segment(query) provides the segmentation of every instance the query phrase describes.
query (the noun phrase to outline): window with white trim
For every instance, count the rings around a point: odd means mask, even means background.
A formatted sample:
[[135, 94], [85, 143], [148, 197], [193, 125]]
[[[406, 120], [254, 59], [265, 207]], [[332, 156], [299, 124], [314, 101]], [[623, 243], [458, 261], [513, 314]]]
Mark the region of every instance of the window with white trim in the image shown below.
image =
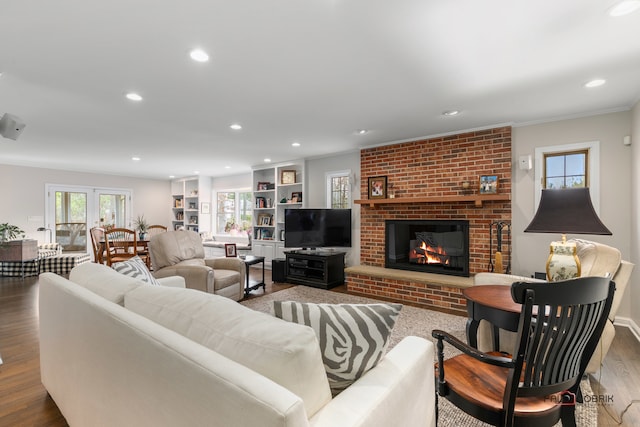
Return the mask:
[[555, 189], [560, 188], [589, 187], [590, 194], [595, 210], [599, 214], [599, 195], [600, 191], [599, 184], [599, 140], [590, 142], [578, 143], [553, 146], [539, 147], [535, 149], [535, 209], [537, 210], [543, 188]]
[[235, 234], [237, 233], [244, 234], [251, 228], [252, 218], [252, 195], [251, 191], [245, 190], [230, 190], [228, 191], [220, 191], [216, 193], [217, 204], [216, 223], [216, 234]]
[[343, 171], [328, 172], [326, 175], [327, 189], [326, 193], [327, 195], [327, 207], [337, 209], [351, 208], [351, 170], [345, 170]]

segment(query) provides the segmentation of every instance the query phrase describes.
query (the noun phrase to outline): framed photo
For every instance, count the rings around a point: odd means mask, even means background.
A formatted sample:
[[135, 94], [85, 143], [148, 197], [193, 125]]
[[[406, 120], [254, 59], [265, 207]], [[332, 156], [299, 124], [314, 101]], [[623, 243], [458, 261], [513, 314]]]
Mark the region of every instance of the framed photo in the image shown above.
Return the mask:
[[281, 176], [280, 178], [281, 184], [292, 184], [296, 183], [296, 171], [294, 170], [282, 170], [281, 172]]
[[497, 175], [481, 175], [479, 181], [479, 194], [496, 194], [498, 191], [498, 183], [499, 183]]
[[257, 185], [257, 191], [265, 191], [269, 189], [269, 183], [267, 182], [258, 182]]
[[225, 243], [225, 256], [228, 257], [235, 257], [237, 256], [236, 245], [235, 243]]
[[280, 232], [280, 241], [285, 241], [285, 231], [283, 228]]
[[208, 202], [202, 202], [201, 205], [201, 213], [204, 214], [210, 214], [210, 203]]
[[260, 214], [258, 217], [258, 219], [257, 224], [263, 226], [267, 226], [271, 225], [271, 215], [267, 214]]
[[380, 176], [376, 177], [368, 177], [368, 195], [369, 199], [383, 199], [387, 197], [387, 176]]
[[293, 203], [301, 203], [302, 201], [302, 192], [292, 192], [292, 196], [291, 198]]

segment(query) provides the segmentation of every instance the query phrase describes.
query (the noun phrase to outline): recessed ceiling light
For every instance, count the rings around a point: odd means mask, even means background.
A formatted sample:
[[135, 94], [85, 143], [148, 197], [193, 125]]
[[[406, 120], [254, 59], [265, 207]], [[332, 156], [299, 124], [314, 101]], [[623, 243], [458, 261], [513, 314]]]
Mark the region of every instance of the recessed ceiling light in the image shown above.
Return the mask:
[[368, 130], [364, 129], [360, 129], [356, 131], [357, 134], [362, 135], [367, 134], [368, 132]]
[[231, 166], [227, 165], [223, 167], [226, 169], [231, 169]]
[[594, 79], [584, 84], [585, 87], [588, 88], [593, 88], [601, 86], [605, 84], [606, 82], [606, 80], [602, 79]]
[[443, 112], [442, 115], [447, 116], [455, 116], [459, 114], [461, 112], [458, 110], [448, 110]]
[[131, 159], [134, 161], [139, 161], [142, 159], [138, 156], [133, 156]]
[[200, 171], [196, 170], [192, 172], [197, 175], [198, 174], [200, 174]]
[[265, 158], [264, 161], [266, 163], [270, 163], [271, 161], [271, 159], [269, 158]]
[[140, 101], [143, 99], [139, 94], [132, 92], [126, 94], [126, 98], [132, 101]]
[[294, 147], [299, 147], [302, 145], [298, 142], [293, 142], [291, 145]]
[[190, 52], [190, 56], [194, 61], [201, 62], [206, 62], [209, 60], [209, 56], [207, 53], [200, 49], [195, 49]]
[[620, 2], [609, 10], [609, 15], [612, 17], [618, 17], [622, 16], [627, 15], [634, 12], [640, 8], [640, 0], [625, 0]]
[[241, 124], [235, 123], [230, 125], [230, 128], [234, 130], [241, 130], [242, 128]]
[[175, 178], [175, 175], [169, 175], [170, 180], [171, 179]]

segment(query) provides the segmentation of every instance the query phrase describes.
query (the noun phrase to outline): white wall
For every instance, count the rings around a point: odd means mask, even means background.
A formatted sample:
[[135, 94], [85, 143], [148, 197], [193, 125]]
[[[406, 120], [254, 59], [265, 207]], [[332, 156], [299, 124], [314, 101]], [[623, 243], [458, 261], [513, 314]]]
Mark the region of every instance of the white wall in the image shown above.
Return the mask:
[[[632, 187], [636, 192], [639, 185], [632, 186], [630, 177], [632, 173], [632, 147], [622, 145], [624, 136], [631, 134], [632, 113], [628, 111], [513, 128], [512, 213], [513, 259], [512, 271], [516, 274], [529, 275], [536, 271], [544, 271], [550, 241], [558, 240], [559, 236], [523, 232], [534, 214], [534, 171], [520, 171], [516, 163], [520, 155], [533, 154], [536, 147], [548, 146], [600, 140], [600, 218], [612, 232], [613, 236], [591, 236], [569, 235], [568, 238], [575, 237], [600, 242], [618, 248], [622, 253], [623, 259], [632, 260], [631, 245], [631, 231], [633, 226], [637, 227], [637, 215], [632, 216], [631, 209]], [[631, 315], [630, 298], [626, 297], [617, 314], [625, 318]], [[627, 289], [627, 296], [639, 291]]]
[[632, 130], [630, 134], [632, 142], [631, 147], [631, 163], [633, 166], [631, 169], [631, 186], [632, 190], [631, 199], [631, 214], [632, 222], [630, 231], [631, 241], [631, 257], [630, 261], [636, 265], [630, 280], [630, 291], [625, 304], [630, 305], [630, 315], [636, 335], [640, 337], [640, 304], [637, 303], [640, 301], [640, 173], [639, 169], [640, 161], [640, 102], [638, 102], [633, 109], [632, 114]]
[[29, 216], [45, 218], [45, 184], [72, 185], [132, 189], [132, 219], [143, 214], [149, 223], [171, 225], [171, 205], [170, 182], [163, 180], [155, 180], [109, 175], [95, 174], [18, 166], [0, 165], [0, 223], [7, 222], [18, 226], [26, 232], [27, 237], [43, 241], [45, 237], [42, 232], [36, 232], [37, 228], [43, 226], [42, 222], [28, 221]]
[[[306, 162], [306, 168], [305, 185], [307, 189], [304, 196], [305, 203], [305, 207], [323, 208], [327, 206], [326, 199], [327, 199], [326, 176], [327, 172], [332, 172], [348, 170], [352, 170], [352, 179], [354, 177], [351, 188], [353, 201], [361, 198], [360, 191], [360, 151], [354, 151], [334, 156], [311, 159]], [[347, 266], [358, 265], [360, 258], [360, 205], [352, 204], [352, 248], [346, 252], [345, 262]]]

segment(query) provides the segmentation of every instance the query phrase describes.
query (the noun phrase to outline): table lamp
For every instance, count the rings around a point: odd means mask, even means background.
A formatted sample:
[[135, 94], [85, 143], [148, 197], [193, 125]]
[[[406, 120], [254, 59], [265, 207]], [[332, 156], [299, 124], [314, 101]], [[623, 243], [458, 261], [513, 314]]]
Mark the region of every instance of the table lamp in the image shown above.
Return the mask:
[[611, 231], [601, 222], [593, 207], [590, 196], [589, 189], [585, 188], [555, 189], [543, 189], [538, 209], [533, 219], [524, 232], [549, 233], [562, 233], [562, 240], [551, 242], [549, 255], [546, 266], [547, 280], [552, 281], [564, 280], [580, 276], [581, 272], [580, 262], [577, 256], [575, 243], [566, 243], [566, 234], [612, 235]]

